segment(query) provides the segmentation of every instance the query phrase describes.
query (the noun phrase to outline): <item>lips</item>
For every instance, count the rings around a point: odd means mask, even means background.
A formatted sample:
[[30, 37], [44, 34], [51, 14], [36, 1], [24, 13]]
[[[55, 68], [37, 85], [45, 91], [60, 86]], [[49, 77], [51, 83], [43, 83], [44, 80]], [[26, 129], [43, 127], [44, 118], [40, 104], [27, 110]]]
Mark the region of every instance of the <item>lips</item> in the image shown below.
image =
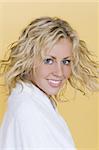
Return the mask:
[[48, 82], [50, 86], [55, 87], [60, 87], [61, 83], [62, 85], [62, 80], [57, 80], [49, 79]]

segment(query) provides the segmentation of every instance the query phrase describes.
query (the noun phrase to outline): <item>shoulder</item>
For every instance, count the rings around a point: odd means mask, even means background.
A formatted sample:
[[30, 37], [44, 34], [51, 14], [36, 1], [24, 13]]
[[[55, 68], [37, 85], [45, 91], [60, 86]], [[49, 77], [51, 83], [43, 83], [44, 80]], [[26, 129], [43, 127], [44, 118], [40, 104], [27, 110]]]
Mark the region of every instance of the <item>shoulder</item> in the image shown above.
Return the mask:
[[30, 92], [28, 91], [30, 91], [26, 84], [27, 83], [25, 83], [19, 82], [21, 83], [17, 83], [15, 87], [16, 88], [13, 88], [11, 93], [9, 97], [9, 101], [11, 98], [11, 100], [16, 99], [20, 99], [21, 97], [21, 99], [26, 97], [30, 95]]
[[29, 101], [31, 100], [27, 101], [24, 101], [21, 103], [20, 104], [15, 113], [16, 113], [15, 116], [15, 117], [17, 120], [23, 122], [21, 121], [28, 122], [32, 122], [33, 119], [33, 121], [38, 119], [41, 114], [39, 108], [38, 110], [37, 104], [33, 101]]
[[17, 84], [15, 88], [13, 90], [11, 94], [8, 99], [8, 112], [10, 112], [14, 117], [20, 113], [20, 117], [22, 113], [23, 117], [25, 115], [31, 114], [30, 115], [32, 114], [30, 113], [36, 113], [37, 109], [38, 111], [37, 106], [37, 102], [36, 104], [34, 99], [36, 99], [35, 95], [34, 97], [32, 96], [30, 88], [25, 84], [24, 85], [22, 84]]

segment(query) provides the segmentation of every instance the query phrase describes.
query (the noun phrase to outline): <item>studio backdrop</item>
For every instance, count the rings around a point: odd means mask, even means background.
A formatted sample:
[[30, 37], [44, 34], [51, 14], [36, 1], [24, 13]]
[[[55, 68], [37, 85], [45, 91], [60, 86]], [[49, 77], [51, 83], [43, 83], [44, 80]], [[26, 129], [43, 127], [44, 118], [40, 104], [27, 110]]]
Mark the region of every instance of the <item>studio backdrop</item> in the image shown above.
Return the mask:
[[[98, 22], [98, 2], [93, 1], [89, 2], [76, 2], [76, 0], [72, 2], [68, 2], [56, 1], [54, 3], [54, 0], [52, 2], [49, 0], [50, 1], [42, 2], [44, 1], [30, 2], [6, 2], [0, 3], [0, 60], [9, 58], [8, 57], [9, 53], [7, 53], [7, 48], [9, 44], [17, 40], [23, 28], [32, 20], [38, 17], [45, 16], [53, 16], [62, 18], [69, 22], [74, 29], [76, 29], [81, 39], [85, 40], [87, 44], [89, 50], [95, 53], [99, 59], [98, 40]], [[98, 140], [98, 133], [97, 133], [99, 129], [97, 124], [98, 120], [98, 100], [99, 94], [90, 94], [87, 96], [83, 96], [81, 92], [76, 92], [74, 89], [69, 86], [67, 89], [67, 92], [65, 92], [65, 96], [69, 99], [69, 101], [64, 103], [58, 103], [58, 108], [60, 112], [69, 125], [71, 131], [78, 150], [97, 150], [98, 148], [97, 142]], [[3, 85], [4, 81], [4, 77], [0, 75], [0, 121], [2, 124], [3, 115], [7, 108], [7, 87]], [[6, 57], [5, 55], [6, 52]]]

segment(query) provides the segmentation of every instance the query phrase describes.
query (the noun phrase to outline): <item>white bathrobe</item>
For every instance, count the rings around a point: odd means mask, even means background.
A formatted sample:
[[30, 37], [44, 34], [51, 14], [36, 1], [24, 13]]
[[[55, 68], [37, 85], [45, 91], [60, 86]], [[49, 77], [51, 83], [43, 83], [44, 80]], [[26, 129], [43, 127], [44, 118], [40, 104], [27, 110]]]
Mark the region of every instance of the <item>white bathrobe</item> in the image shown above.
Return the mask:
[[8, 108], [6, 113], [5, 114], [3, 122], [1, 126], [0, 133], [0, 150], [74, 150], [76, 149], [71, 135], [68, 127], [66, 123], [62, 117], [60, 115], [57, 110], [51, 102], [50, 100], [42, 91], [32, 84], [22, 82], [22, 85], [18, 83], [16, 87], [13, 90], [8, 100]]

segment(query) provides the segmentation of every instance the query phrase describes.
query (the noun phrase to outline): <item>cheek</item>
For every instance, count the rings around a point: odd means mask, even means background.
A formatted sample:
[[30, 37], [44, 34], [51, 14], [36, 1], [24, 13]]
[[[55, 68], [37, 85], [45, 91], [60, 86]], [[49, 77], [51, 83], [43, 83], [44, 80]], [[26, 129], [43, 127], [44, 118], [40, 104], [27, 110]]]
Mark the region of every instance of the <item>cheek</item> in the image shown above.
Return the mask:
[[44, 66], [40, 66], [40, 67], [36, 69], [36, 75], [40, 77], [44, 77], [48, 75], [50, 73], [50, 69], [48, 67]]
[[64, 75], [67, 80], [70, 76], [72, 72], [71, 68], [72, 67], [68, 66], [64, 69]]

